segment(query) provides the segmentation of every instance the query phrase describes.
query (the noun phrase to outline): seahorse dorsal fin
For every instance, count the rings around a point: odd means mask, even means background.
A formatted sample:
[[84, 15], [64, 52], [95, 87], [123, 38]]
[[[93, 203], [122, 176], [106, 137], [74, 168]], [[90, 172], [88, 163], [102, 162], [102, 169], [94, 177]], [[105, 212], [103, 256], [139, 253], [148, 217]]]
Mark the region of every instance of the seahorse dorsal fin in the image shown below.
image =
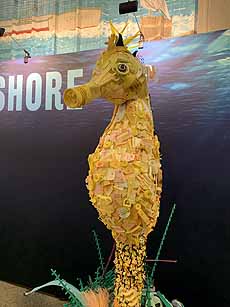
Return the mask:
[[111, 34], [110, 38], [109, 36], [108, 45], [108, 50], [110, 50], [116, 46], [115, 44], [116, 36], [115, 34]]
[[110, 26], [112, 34], [118, 35], [119, 32], [118, 31], [113, 24], [111, 20], [110, 21]]

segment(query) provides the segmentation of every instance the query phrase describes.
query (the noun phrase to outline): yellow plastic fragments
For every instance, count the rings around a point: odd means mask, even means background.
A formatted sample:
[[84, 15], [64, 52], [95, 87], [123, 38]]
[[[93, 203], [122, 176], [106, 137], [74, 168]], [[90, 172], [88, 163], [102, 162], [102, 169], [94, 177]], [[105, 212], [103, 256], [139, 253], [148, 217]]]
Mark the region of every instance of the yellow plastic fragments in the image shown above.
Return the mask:
[[[86, 180], [91, 202], [98, 211], [100, 220], [107, 226], [116, 242], [115, 267], [116, 271], [114, 307], [140, 307], [141, 296], [145, 278], [144, 269], [144, 261], [146, 254], [146, 242], [148, 234], [152, 231], [156, 223], [159, 212], [160, 199], [162, 187], [162, 175], [159, 150], [160, 144], [157, 137], [154, 133], [154, 127], [147, 84], [145, 67], [128, 51], [126, 45], [122, 43], [122, 36], [111, 23], [112, 34], [109, 40], [107, 48], [98, 60], [91, 79], [87, 84], [66, 90], [64, 94], [64, 100], [67, 106], [76, 107], [82, 106], [96, 98], [102, 97], [111, 102], [115, 105], [111, 122], [105, 130], [95, 151], [89, 157], [89, 173]], [[127, 39], [124, 43], [131, 42], [135, 35]]]

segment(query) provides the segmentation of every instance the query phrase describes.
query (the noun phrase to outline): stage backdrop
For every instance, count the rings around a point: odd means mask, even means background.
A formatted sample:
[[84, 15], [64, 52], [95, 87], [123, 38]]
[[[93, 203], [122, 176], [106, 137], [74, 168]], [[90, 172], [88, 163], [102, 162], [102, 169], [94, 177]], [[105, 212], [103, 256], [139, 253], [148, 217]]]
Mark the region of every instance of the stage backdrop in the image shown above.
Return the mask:
[[[95, 50], [71, 54], [32, 58], [26, 66], [21, 60], [0, 63], [0, 218], [0, 279], [32, 287], [51, 280], [50, 269], [55, 268], [66, 280], [77, 284], [76, 278], [93, 274], [99, 264], [91, 230], [95, 229], [101, 238], [105, 260], [108, 258], [113, 242], [110, 234], [98, 219], [95, 209], [90, 205], [84, 179], [88, 172], [87, 155], [93, 152], [103, 131], [110, 120], [113, 106], [106, 101], [98, 100], [80, 110], [67, 110], [62, 101], [63, 90], [68, 86], [79, 85], [88, 80], [101, 50]], [[225, 31], [147, 43], [139, 55], [146, 64], [155, 64], [157, 71], [157, 81], [150, 86], [156, 131], [161, 141], [162, 162], [164, 173], [164, 183], [160, 217], [155, 232], [149, 237], [148, 258], [154, 258], [170, 212], [174, 201], [178, 205], [160, 258], [178, 260], [178, 264], [159, 264], [155, 277], [156, 287], [170, 299], [176, 297], [182, 300], [186, 307], [203, 306], [230, 306], [230, 297], [228, 288], [230, 272], [230, 232], [229, 228], [230, 210], [229, 206], [230, 142], [230, 31]]]
[[[1, 0], [0, 19], [0, 26], [6, 29], [5, 36], [0, 38], [0, 60], [5, 60], [19, 58], [23, 55], [23, 48], [27, 49], [33, 56], [60, 54], [100, 48], [104, 48], [106, 39], [110, 33], [110, 26], [109, 21], [112, 20], [113, 24], [121, 31], [127, 21], [126, 35], [132, 35], [140, 29], [144, 36], [146, 41], [158, 40], [171, 37], [189, 35], [195, 33], [195, 21], [198, 9], [197, 0], [163, 0], [159, 1], [151, 0], [144, 0], [138, 1], [139, 5], [138, 10], [135, 15], [131, 14], [119, 14], [119, 3], [126, 1], [123, 0], [34, 0]], [[163, 12], [157, 12], [152, 8], [159, 7], [168, 18], [164, 18]], [[136, 17], [139, 22], [139, 26], [136, 22]]]

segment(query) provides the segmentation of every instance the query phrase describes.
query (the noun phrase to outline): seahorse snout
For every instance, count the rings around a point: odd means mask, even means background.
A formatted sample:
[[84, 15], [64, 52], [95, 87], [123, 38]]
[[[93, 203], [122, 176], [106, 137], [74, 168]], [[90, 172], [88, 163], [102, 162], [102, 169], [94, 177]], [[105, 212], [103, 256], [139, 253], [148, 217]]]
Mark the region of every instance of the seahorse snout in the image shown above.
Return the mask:
[[94, 84], [90, 82], [83, 85], [67, 89], [64, 92], [64, 101], [67, 106], [73, 108], [77, 108], [81, 107], [95, 99], [99, 97], [100, 95], [100, 88]]

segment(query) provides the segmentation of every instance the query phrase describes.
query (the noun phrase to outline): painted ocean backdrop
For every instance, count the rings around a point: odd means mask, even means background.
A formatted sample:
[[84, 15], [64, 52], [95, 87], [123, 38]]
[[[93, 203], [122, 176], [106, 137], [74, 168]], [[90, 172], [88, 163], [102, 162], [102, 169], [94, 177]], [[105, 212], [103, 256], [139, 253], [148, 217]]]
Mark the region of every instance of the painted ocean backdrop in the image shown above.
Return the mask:
[[[77, 53], [54, 56], [32, 58], [29, 64], [24, 65], [22, 58], [15, 61], [1, 62], [0, 74], [6, 81], [6, 88], [0, 88], [5, 97], [5, 107], [0, 113], [0, 139], [2, 144], [0, 154], [0, 211], [0, 279], [25, 285], [31, 288], [51, 279], [50, 268], [54, 268], [68, 281], [76, 284], [76, 277], [83, 277], [93, 273], [98, 265], [91, 230], [95, 229], [101, 237], [105, 258], [108, 257], [113, 243], [110, 234], [97, 218], [97, 213], [90, 204], [85, 186], [85, 179], [88, 170], [87, 159], [88, 154], [93, 152], [103, 131], [110, 120], [113, 108], [111, 104], [103, 100], [98, 100], [88, 105], [83, 110], [58, 110], [54, 107], [49, 111], [44, 109], [46, 72], [60, 72], [62, 76], [62, 93], [66, 86], [66, 71], [76, 69], [83, 69], [83, 77], [76, 78], [76, 84], [87, 82], [101, 50], [94, 50]], [[178, 264], [159, 264], [156, 274], [156, 287], [170, 299], [177, 297], [188, 307], [201, 306], [219, 306], [230, 307], [230, 297], [228, 289], [230, 249], [229, 245], [230, 235], [229, 221], [230, 217], [229, 197], [230, 185], [230, 30], [146, 43], [138, 56], [147, 64], [155, 64], [157, 71], [157, 80], [149, 86], [151, 96], [156, 132], [160, 137], [164, 179], [164, 183], [160, 217], [155, 232], [149, 237], [148, 257], [154, 259], [173, 203], [177, 204], [175, 216], [162, 252], [161, 259], [176, 259]], [[25, 104], [26, 84], [23, 82], [22, 111], [7, 111], [7, 102], [8, 76], [21, 75], [26, 79], [30, 73], [39, 73], [42, 78], [42, 106], [35, 112], [27, 111]]]
[[[110, 28], [109, 21], [111, 20], [120, 31], [128, 20], [128, 26], [125, 34], [132, 35], [141, 28], [141, 31], [144, 35], [146, 41], [162, 39], [176, 36], [189, 35], [195, 33], [195, 21], [197, 10], [197, 0], [171, 0], [161, 1], [162, 7], [167, 6], [171, 19], [163, 18], [163, 14], [158, 11], [149, 10], [147, 5], [142, 5], [143, 1], [139, 1], [139, 6], [135, 18], [133, 14], [119, 14], [119, 3], [124, 2], [123, 0], [114, 0], [109, 2], [109, 6], [107, 0], [72, 1], [60, 0], [29, 0], [25, 1], [5, 0], [1, 0], [0, 21], [0, 26], [6, 29], [5, 34], [0, 40], [0, 60], [16, 59], [22, 56], [24, 48], [28, 50], [32, 56], [39, 56], [77, 52], [84, 50], [90, 50], [98, 48], [104, 48], [104, 44], [107, 39], [110, 32]], [[155, 3], [155, 1], [147, 1], [147, 3]], [[137, 25], [136, 18], [139, 22], [139, 26]]]

